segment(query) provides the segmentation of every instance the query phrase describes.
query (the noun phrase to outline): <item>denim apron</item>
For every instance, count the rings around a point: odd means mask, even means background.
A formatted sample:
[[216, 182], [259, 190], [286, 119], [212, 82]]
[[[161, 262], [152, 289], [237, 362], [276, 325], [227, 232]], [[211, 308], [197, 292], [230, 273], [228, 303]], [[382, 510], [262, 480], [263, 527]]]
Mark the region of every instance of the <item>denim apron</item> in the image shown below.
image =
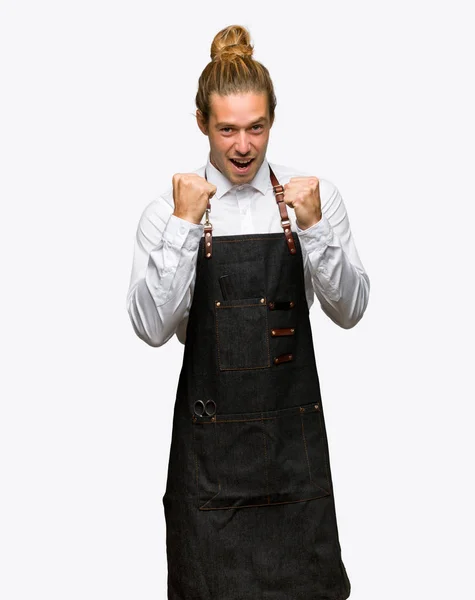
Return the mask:
[[212, 236], [208, 216], [197, 259], [195, 288], [187, 328], [183, 362], [176, 395], [166, 489], [163, 499], [165, 516], [169, 600], [345, 600], [350, 594], [351, 586], [341, 557], [324, 416], [305, 290], [302, 254], [298, 235], [291, 230], [283, 197], [283, 189], [269, 170], [285, 233]]

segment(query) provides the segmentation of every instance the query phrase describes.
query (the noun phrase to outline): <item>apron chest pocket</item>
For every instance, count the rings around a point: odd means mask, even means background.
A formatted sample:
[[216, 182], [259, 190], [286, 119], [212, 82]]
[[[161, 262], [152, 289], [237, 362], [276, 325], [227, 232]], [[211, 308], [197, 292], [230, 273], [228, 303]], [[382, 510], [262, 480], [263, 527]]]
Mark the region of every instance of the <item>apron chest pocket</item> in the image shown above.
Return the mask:
[[319, 403], [307, 403], [299, 406], [269, 411], [240, 414], [223, 414], [210, 417], [198, 417], [193, 420], [193, 437], [197, 491], [200, 510], [208, 510], [265, 506], [294, 502], [301, 502], [329, 496], [331, 492], [328, 458], [328, 450], [322, 413]]
[[215, 314], [217, 361], [220, 370], [240, 370], [266, 368], [270, 367], [269, 337], [267, 319], [267, 306], [265, 297], [220, 301], [215, 301]]

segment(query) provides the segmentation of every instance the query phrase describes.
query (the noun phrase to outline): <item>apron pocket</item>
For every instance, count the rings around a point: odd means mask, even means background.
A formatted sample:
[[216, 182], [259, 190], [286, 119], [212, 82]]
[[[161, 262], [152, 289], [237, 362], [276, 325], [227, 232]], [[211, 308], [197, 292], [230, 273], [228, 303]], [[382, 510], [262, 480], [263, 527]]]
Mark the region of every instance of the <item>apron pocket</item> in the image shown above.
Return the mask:
[[264, 368], [270, 367], [269, 338], [267, 320], [267, 306], [265, 297], [215, 301], [215, 312], [217, 359], [220, 370], [240, 370]]
[[277, 410], [230, 414], [218, 414], [211, 417], [194, 417], [193, 422], [193, 433], [197, 487], [199, 500], [198, 507], [202, 510], [265, 506], [294, 502], [301, 502], [329, 496], [331, 492], [328, 457], [328, 450], [321, 406], [315, 402]]

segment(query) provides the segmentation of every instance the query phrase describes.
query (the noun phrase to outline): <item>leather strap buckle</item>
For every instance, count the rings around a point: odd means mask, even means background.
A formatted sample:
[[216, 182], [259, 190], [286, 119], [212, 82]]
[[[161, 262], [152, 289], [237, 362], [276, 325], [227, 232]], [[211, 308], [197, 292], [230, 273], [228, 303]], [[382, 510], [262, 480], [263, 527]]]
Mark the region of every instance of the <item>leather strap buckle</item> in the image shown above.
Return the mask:
[[205, 243], [204, 245], [205, 249], [205, 258], [211, 258], [212, 254], [212, 231], [213, 227], [209, 219], [209, 213], [211, 209], [211, 205], [209, 201], [206, 210], [205, 225], [204, 223]]

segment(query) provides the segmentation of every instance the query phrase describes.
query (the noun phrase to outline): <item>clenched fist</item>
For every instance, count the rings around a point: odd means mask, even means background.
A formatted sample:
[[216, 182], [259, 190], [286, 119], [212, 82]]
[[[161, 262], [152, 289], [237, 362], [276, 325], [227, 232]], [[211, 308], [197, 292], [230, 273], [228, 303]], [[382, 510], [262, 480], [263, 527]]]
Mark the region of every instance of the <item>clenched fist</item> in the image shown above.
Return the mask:
[[298, 226], [302, 229], [306, 229], [317, 223], [322, 217], [319, 187], [319, 181], [317, 177], [292, 177], [284, 187], [284, 200], [286, 204], [295, 210]]
[[180, 173], [173, 175], [172, 179], [173, 187], [173, 197], [175, 207], [173, 213], [176, 216], [196, 224], [200, 223], [206, 209], [209, 199], [216, 193], [217, 187], [210, 183], [204, 178], [194, 173]]

